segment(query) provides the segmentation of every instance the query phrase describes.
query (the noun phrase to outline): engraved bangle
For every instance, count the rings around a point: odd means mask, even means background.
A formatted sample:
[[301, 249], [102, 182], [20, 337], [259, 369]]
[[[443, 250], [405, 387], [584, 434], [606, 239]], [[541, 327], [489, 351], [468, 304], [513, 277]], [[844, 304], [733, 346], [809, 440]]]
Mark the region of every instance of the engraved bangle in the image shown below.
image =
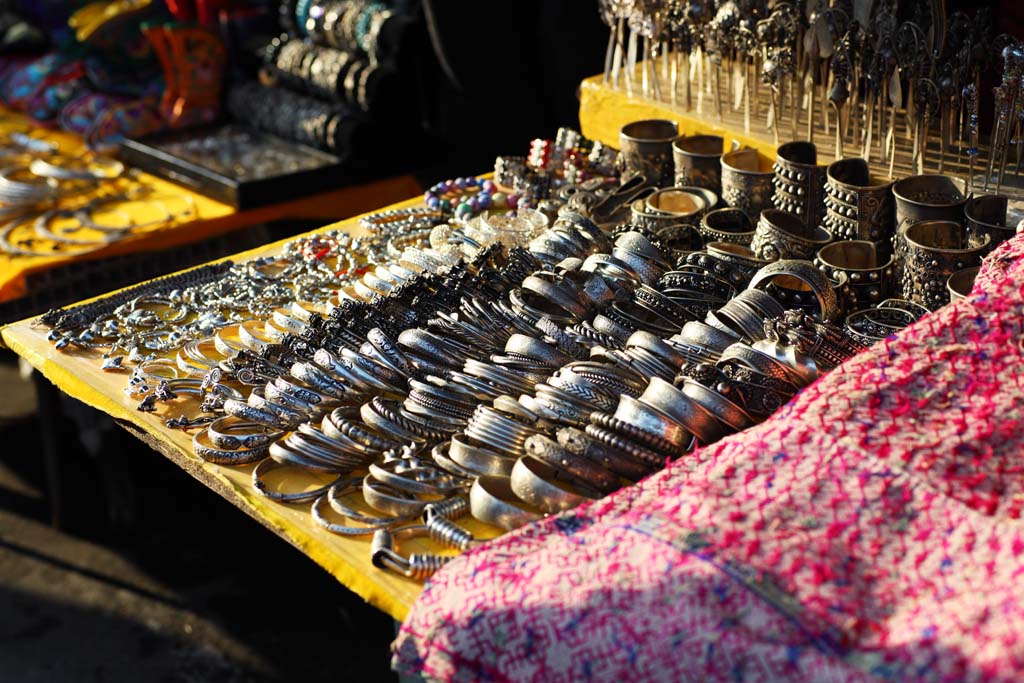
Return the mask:
[[718, 355], [738, 339], [734, 335], [725, 333], [700, 321], [692, 321], [685, 324], [677, 337], [689, 344], [707, 349]]
[[613, 410], [617, 404], [617, 398], [602, 388], [574, 374], [561, 371], [548, 380], [548, 385], [571, 394], [594, 408], [605, 410]]
[[755, 420], [739, 406], [717, 392], [691, 379], [687, 378], [684, 382], [682, 389], [683, 393], [710, 411], [721, 421], [736, 431], [740, 431], [754, 424]]
[[252, 407], [275, 415], [283, 422], [289, 425], [297, 425], [307, 419], [309, 419], [309, 415], [285, 406], [274, 403], [255, 391], [248, 396], [247, 403]]
[[247, 350], [247, 346], [239, 340], [231, 339], [232, 336], [237, 337], [239, 332], [239, 325], [231, 325], [221, 328], [214, 336], [214, 344], [217, 351], [222, 355], [228, 358], [232, 358], [243, 351]]
[[509, 531], [539, 519], [543, 516], [542, 511], [520, 500], [511, 489], [508, 478], [485, 476], [477, 479], [470, 490], [470, 507], [472, 515], [479, 520]]
[[322, 348], [314, 353], [313, 362], [318, 368], [329, 376], [332, 381], [339, 382], [350, 389], [349, 394], [371, 394], [381, 389], [391, 391], [387, 386], [370, 377], [347, 359], [341, 359]]
[[281, 344], [289, 332], [275, 324], [271, 319], [263, 322], [262, 330], [263, 338], [273, 344]]
[[526, 456], [517, 460], [510, 474], [510, 488], [520, 499], [546, 513], [551, 514], [574, 508], [587, 501], [600, 498], [600, 493], [595, 491], [587, 491], [574, 480], [568, 478], [558, 470], [540, 460]]
[[732, 345], [723, 352], [720, 359], [720, 363], [734, 359], [753, 370], [763, 375], [782, 381], [796, 389], [801, 386], [798, 375], [784, 363], [773, 356], [763, 353], [744, 343], [737, 343]]
[[236, 418], [222, 417], [213, 421], [207, 429], [207, 436], [212, 445], [223, 450], [231, 450], [248, 449], [267, 445], [284, 434], [283, 430], [273, 430], [260, 423], [240, 421]]
[[263, 394], [267, 400], [272, 402], [302, 413], [312, 417], [321, 415], [326, 410], [326, 406], [307, 402], [293, 395], [283, 391], [273, 382], [268, 382], [263, 388]]
[[543, 435], [536, 435], [529, 438], [524, 445], [526, 454], [543, 461], [548, 465], [576, 479], [587, 483], [602, 494], [607, 494], [620, 488], [622, 484], [616, 475], [594, 462], [573, 454], [568, 451], [555, 441]]
[[468, 482], [480, 475], [460, 465], [450, 458], [450, 442], [444, 442], [434, 447], [431, 452], [431, 457], [435, 464], [443, 470], [455, 476], [464, 478]]
[[477, 446], [469, 443], [465, 434], [457, 434], [452, 437], [447, 453], [447, 457], [461, 468], [475, 476], [493, 475], [498, 476], [509, 476], [516, 459], [515, 457], [504, 455], [481, 446]]
[[195, 454], [204, 460], [215, 464], [231, 466], [249, 464], [265, 459], [268, 454], [268, 445], [264, 444], [251, 446], [244, 448], [235, 448], [229, 449], [216, 447], [210, 443], [207, 428], [194, 434], [192, 442]]
[[690, 440], [690, 433], [683, 424], [657, 407], [643, 402], [639, 399], [623, 395], [620, 399], [614, 417], [624, 423], [631, 424], [637, 428], [667, 442], [676, 448], [683, 448]]
[[280, 391], [296, 398], [299, 400], [311, 405], [329, 407], [337, 404], [339, 399], [322, 393], [316, 392], [309, 388], [299, 386], [289, 381], [283, 377], [278, 377], [273, 380], [274, 386]]
[[291, 316], [290, 312], [280, 309], [276, 309], [272, 312], [271, 319], [275, 325], [288, 332], [297, 335], [301, 335], [307, 327], [306, 324]]
[[830, 322], [835, 320], [842, 314], [838, 299], [832, 286], [827, 277], [811, 264], [803, 260], [785, 259], [773, 263], [759, 270], [754, 276], [750, 284], [750, 288], [761, 289], [778, 276], [789, 276], [795, 278], [808, 286], [816, 297], [818, 301], [822, 319]]
[[657, 469], [662, 468], [669, 458], [629, 442], [600, 425], [591, 424], [585, 428], [598, 430], [609, 439], [618, 439], [628, 446], [621, 448], [609, 446], [603, 439], [596, 438], [585, 431], [572, 427], [559, 429], [557, 435], [558, 442], [571, 453], [593, 461], [619, 476], [632, 482], [638, 481]]
[[388, 486], [397, 491], [401, 491], [415, 496], [428, 495], [446, 497], [457, 491], [458, 487], [450, 485], [451, 481], [436, 483], [415, 478], [416, 474], [434, 475], [434, 479], [438, 479], [440, 474], [437, 469], [429, 466], [411, 469], [404, 473], [394, 472], [394, 465], [389, 468], [389, 464], [397, 461], [391, 461], [380, 464], [371, 462], [368, 466], [369, 474], [376, 480]]
[[378, 328], [373, 328], [367, 334], [367, 340], [401, 373], [410, 377], [418, 374], [416, 369], [402, 353], [395, 344], [383, 331]]
[[308, 363], [297, 363], [292, 364], [289, 372], [291, 376], [310, 386], [317, 392], [336, 398], [343, 398], [346, 394], [346, 386], [336, 381], [321, 370]]
[[241, 342], [249, 349], [255, 352], [260, 352], [275, 343], [267, 336], [266, 332], [263, 328], [263, 322], [258, 320], [248, 320], [238, 324], [238, 335]]
[[223, 410], [226, 414], [240, 419], [244, 421], [259, 423], [275, 429], [285, 429], [289, 427], [288, 423], [283, 420], [276, 414], [263, 410], [255, 408], [241, 400], [233, 399], [229, 399], [224, 402]]
[[652, 378], [651, 382], [639, 400], [647, 406], [662, 413], [683, 427], [703, 443], [712, 443], [725, 436], [727, 430], [725, 425], [712, 413], [670, 383], [658, 378]]
[[362, 489], [364, 498], [371, 507], [381, 512], [396, 516], [417, 516], [421, 514], [426, 505], [446, 500], [452, 496], [415, 496], [406, 492], [398, 490], [373, 478], [370, 474], [363, 478]]
[[258, 463], [252, 472], [252, 485], [254, 490], [261, 495], [272, 500], [283, 503], [304, 503], [314, 500], [327, 492], [342, 477], [337, 477], [330, 482], [313, 490], [288, 493], [273, 490], [262, 480], [270, 471], [292, 466], [288, 464], [283, 464], [269, 458]]

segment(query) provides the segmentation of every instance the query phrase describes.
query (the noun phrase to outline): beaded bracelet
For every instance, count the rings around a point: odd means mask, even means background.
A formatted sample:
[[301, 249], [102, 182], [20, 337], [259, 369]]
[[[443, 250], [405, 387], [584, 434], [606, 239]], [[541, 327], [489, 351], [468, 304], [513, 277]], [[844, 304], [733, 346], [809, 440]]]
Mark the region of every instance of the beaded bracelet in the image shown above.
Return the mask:
[[[493, 181], [476, 179], [471, 177], [459, 178], [439, 182], [426, 191], [424, 197], [425, 203], [429, 208], [447, 213], [454, 212], [456, 218], [467, 219], [479, 212], [491, 208], [502, 209], [516, 206], [519, 197], [515, 195], [507, 197], [498, 191]], [[462, 200], [452, 208], [455, 199]]]

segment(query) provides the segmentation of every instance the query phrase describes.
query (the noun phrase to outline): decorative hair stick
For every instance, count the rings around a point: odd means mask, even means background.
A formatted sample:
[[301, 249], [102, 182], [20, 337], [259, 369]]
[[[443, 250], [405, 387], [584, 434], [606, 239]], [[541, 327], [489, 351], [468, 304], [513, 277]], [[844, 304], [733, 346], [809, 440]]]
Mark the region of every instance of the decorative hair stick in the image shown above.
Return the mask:
[[1003, 182], [1008, 157], [1009, 145], [1016, 141], [1010, 141], [1011, 127], [1015, 125], [1019, 116], [1017, 109], [1022, 104], [1020, 99], [1022, 67], [1024, 63], [1024, 45], [1018, 43], [1004, 48], [1003, 52], [1006, 72], [1010, 75], [1010, 103], [1006, 113], [1007, 118], [1004, 129], [998, 178], [995, 193], [998, 195]]
[[850, 96], [849, 82], [852, 65], [850, 57], [850, 37], [848, 32], [840, 42], [831, 62], [832, 85], [829, 91], [828, 100], [835, 113], [836, 118], [835, 133], [835, 155], [837, 160], [843, 158], [843, 133], [845, 129], [845, 123], [844, 116], [848, 115], [846, 104]]
[[887, 151], [887, 156], [889, 160], [889, 178], [893, 177], [895, 157], [896, 157], [896, 137], [895, 133], [897, 113], [903, 102], [902, 85], [900, 74], [900, 67], [897, 62], [889, 79], [888, 95], [892, 110], [884, 145]]
[[660, 84], [660, 80], [657, 67], [657, 50], [660, 43], [647, 38], [649, 49], [645, 62], [650, 65], [652, 94], [654, 99], [659, 100], [663, 100]]
[[994, 120], [991, 134], [989, 159], [985, 179], [984, 192], [988, 191], [989, 183], [999, 168], [998, 160], [1002, 155], [1006, 135], [1012, 108], [1016, 95], [1014, 69], [1011, 49], [1014, 45], [1010, 44], [1005, 46], [1002, 50], [1001, 55], [1004, 61], [1004, 68], [1000, 84], [993, 89], [994, 99]]
[[612, 8], [611, 3], [607, 0], [599, 0], [599, 13], [602, 20], [609, 28], [609, 37], [605, 56], [602, 82], [607, 85], [611, 79], [612, 63], [615, 51], [616, 39], [616, 18]]
[[978, 88], [974, 83], [970, 83], [963, 90], [964, 107], [967, 111], [967, 118], [969, 129], [969, 146], [966, 152], [968, 159], [968, 176], [966, 186], [969, 194], [973, 189], [975, 160], [979, 153], [978, 144], [978, 127], [979, 123], [978, 112]]
[[648, 40], [647, 36], [641, 36], [640, 41], [641, 73], [641, 89], [643, 97], [649, 98], [651, 93], [649, 78], [649, 67], [650, 63], [648, 45]]
[[[890, 99], [890, 82], [893, 75], [883, 72], [883, 77], [881, 80], [881, 93], [879, 99], [879, 108], [878, 131], [880, 154], [880, 159], [883, 163], [887, 160], [888, 148], [888, 139], [887, 134], [883, 134], [883, 129], [888, 132], [885, 125], [887, 109], [887, 105]], [[896, 68], [892, 73], [896, 74]]]
[[698, 114], [703, 113], [704, 87], [704, 55], [702, 46], [698, 45], [696, 52], [696, 60], [691, 66], [691, 79], [692, 81], [693, 70], [696, 69], [697, 77], [697, 97], [696, 110]]
[[670, 101], [673, 106], [677, 106], [678, 102], [678, 73], [680, 56], [678, 52], [674, 52], [671, 60], [670, 75], [669, 79], [670, 83]]
[[888, 174], [891, 179], [894, 175], [894, 167], [896, 155], [896, 136], [895, 132], [897, 116], [897, 113], [903, 102], [902, 85], [900, 77], [900, 66], [897, 64], [892, 73], [889, 91], [889, 97], [892, 108], [892, 113], [889, 119], [889, 125], [885, 142], [889, 160], [889, 165]]
[[685, 106], [687, 111], [690, 111], [692, 107], [691, 78], [692, 71], [691, 66], [691, 52], [688, 50], [683, 53], [683, 72], [686, 77], [684, 79], [684, 88]]
[[952, 65], [947, 62], [940, 67], [937, 85], [939, 100], [938, 104], [939, 126], [939, 152], [938, 171], [941, 175], [944, 171], [945, 154], [950, 142], [950, 131], [951, 127], [949, 119], [952, 109], [951, 100], [955, 91], [953, 80]]
[[[620, 40], [622, 63], [622, 70], [626, 88], [627, 94], [632, 95], [634, 86], [633, 80], [635, 73], [635, 37], [631, 31], [620, 32]], [[632, 46], [633, 51], [632, 60], [630, 57], [629, 51]]]
[[919, 175], [924, 173], [927, 150], [928, 136], [932, 117], [938, 108], [940, 96], [939, 89], [931, 78], [921, 78], [918, 83], [918, 108], [921, 113], [915, 135], [915, 147], [916, 173]]
[[734, 43], [737, 56], [736, 64], [741, 68], [740, 82], [742, 90], [738, 90], [739, 104], [743, 107], [744, 129], [746, 133], [750, 134], [750, 104], [751, 90], [749, 74], [750, 70], [750, 61], [752, 53], [756, 52], [756, 42], [754, 33], [742, 25], [737, 31]]
[[[817, 62], [817, 43], [813, 25], [807, 29], [804, 40], [805, 50], [805, 63], [806, 69], [810, 76], [807, 111], [808, 115], [807, 125], [806, 140], [813, 143], [814, 139], [814, 129], [815, 113], [817, 106], [817, 81], [818, 77]], [[809, 42], [807, 36], [811, 36]]]

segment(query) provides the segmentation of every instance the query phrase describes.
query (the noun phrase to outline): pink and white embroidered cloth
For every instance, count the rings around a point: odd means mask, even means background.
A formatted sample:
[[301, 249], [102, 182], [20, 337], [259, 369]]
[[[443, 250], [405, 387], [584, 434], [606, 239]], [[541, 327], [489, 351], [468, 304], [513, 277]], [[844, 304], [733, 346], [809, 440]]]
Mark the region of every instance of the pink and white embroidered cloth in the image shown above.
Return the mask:
[[807, 681], [1024, 681], [1024, 452], [1024, 349], [1024, 238], [1017, 237], [990, 256], [970, 298], [944, 308], [845, 364], [807, 389], [769, 421], [713, 445], [608, 498], [509, 534], [450, 563], [427, 585], [393, 646], [395, 669], [445, 681]]

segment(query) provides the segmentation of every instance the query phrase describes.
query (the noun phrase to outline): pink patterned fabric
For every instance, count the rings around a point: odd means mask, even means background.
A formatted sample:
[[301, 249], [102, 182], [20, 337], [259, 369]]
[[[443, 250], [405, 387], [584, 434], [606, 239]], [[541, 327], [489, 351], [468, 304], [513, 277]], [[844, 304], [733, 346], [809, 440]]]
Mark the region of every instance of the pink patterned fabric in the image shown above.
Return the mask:
[[1024, 314], [1024, 237], [1001, 246], [989, 259], [971, 297], [932, 314], [896, 337], [884, 340], [807, 389], [768, 422], [724, 440], [613, 496], [509, 534], [450, 563], [429, 582], [393, 646], [395, 669], [447, 681], [853, 681], [886, 680], [937, 682], [1024, 681], [1024, 524], [1018, 520], [1024, 507], [1024, 409], [1022, 333]]

